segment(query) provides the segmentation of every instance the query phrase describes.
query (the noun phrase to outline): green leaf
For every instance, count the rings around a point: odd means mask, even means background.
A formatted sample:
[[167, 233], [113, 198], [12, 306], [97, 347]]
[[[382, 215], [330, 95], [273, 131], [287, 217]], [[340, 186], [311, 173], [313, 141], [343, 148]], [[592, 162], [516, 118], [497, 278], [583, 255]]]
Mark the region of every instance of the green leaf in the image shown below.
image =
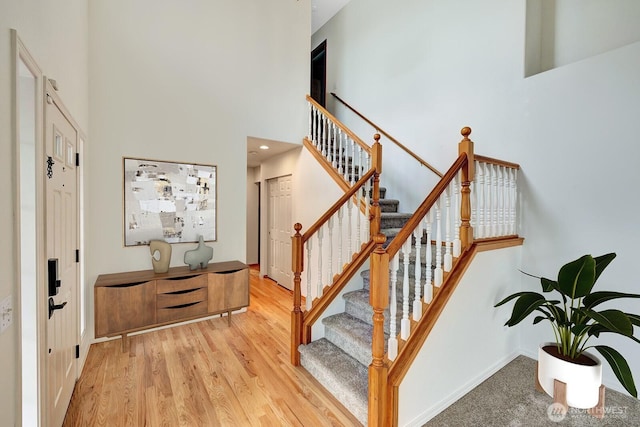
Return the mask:
[[[515, 293], [505, 298], [501, 301], [497, 303], [494, 307], [498, 307], [510, 301], [523, 295], [532, 293], [533, 292], [525, 291], [523, 292], [521, 292]], [[538, 295], [540, 294], [535, 294]]]
[[629, 313], [625, 313], [632, 323], [634, 325], [640, 327], [640, 315], [633, 314]]
[[608, 362], [617, 378], [628, 393], [637, 399], [637, 392], [631, 371], [628, 364], [622, 355], [611, 347], [601, 345], [594, 346], [598, 351]]
[[601, 291], [597, 292], [594, 292], [584, 297], [583, 302], [584, 307], [588, 309], [592, 308], [604, 302], [609, 301], [614, 299], [625, 298], [640, 298], [640, 294], [635, 294], [625, 293], [610, 291]]
[[547, 302], [542, 295], [532, 292], [527, 292], [519, 297], [514, 305], [511, 318], [504, 324], [508, 326], [513, 326], [519, 323], [530, 314], [539, 307], [543, 305]]
[[546, 319], [553, 321], [549, 318], [544, 316], [536, 316], [534, 319], [533, 323], [534, 325], [539, 323], [543, 320], [548, 320]]
[[600, 275], [603, 271], [616, 256], [616, 253], [610, 253], [595, 258], [596, 265], [595, 270], [595, 274], [594, 283], [596, 282]]
[[587, 330], [591, 329], [592, 325], [580, 324], [579, 325], [575, 325], [571, 330], [572, 334], [576, 335], [577, 336], [583, 333]]
[[542, 277], [540, 278], [541, 282], [542, 288], [544, 292], [549, 292], [553, 290], [558, 290], [558, 283], [549, 279]]
[[558, 274], [558, 284], [560, 292], [572, 299], [584, 297], [585, 295], [589, 294], [595, 282], [595, 269], [596, 263], [594, 259], [591, 255], [584, 255], [583, 257], [562, 266]]
[[601, 312], [596, 312], [592, 310], [581, 310], [585, 315], [592, 319], [600, 325], [609, 330], [606, 332], [615, 332], [629, 337], [633, 335], [633, 326], [630, 320], [626, 314], [619, 310], [613, 309], [609, 310], [605, 310]]

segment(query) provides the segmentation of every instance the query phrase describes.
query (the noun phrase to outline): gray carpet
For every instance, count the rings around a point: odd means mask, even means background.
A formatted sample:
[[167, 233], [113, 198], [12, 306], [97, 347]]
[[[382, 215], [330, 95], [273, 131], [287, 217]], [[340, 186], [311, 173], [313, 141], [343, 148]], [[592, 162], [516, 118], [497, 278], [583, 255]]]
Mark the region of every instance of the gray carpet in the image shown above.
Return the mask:
[[[572, 409], [564, 416], [552, 413], [550, 417], [547, 412], [554, 401], [544, 393], [537, 392], [534, 387], [535, 361], [525, 356], [520, 356], [427, 423], [426, 427], [500, 426], [508, 427], [585, 426], [640, 427], [640, 401], [628, 395], [607, 389], [605, 396], [605, 415], [603, 419], [597, 419], [587, 414], [585, 410]], [[635, 378], [637, 383], [640, 378]]]

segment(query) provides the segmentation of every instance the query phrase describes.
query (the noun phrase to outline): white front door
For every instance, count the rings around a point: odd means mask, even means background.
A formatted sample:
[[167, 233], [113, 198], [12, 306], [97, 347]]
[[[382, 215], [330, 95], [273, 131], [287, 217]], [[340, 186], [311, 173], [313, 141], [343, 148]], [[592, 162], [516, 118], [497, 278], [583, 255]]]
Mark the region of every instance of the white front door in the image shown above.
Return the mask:
[[[45, 180], [46, 252], [48, 260], [57, 260], [57, 278], [59, 282], [54, 296], [47, 292], [48, 305], [52, 305], [53, 311], [49, 310], [47, 328], [47, 364], [46, 369], [48, 422], [50, 426], [61, 426], [71, 398], [77, 376], [76, 361], [76, 346], [79, 342], [77, 309], [79, 265], [76, 261], [76, 251], [79, 247], [78, 242], [78, 207], [76, 153], [78, 133], [56, 95], [48, 86], [45, 96]], [[50, 279], [47, 273], [47, 285]]]
[[292, 177], [290, 175], [268, 180], [269, 199], [269, 234], [268, 273], [269, 277], [276, 281], [281, 285], [289, 289], [293, 289], [292, 272], [292, 268], [291, 237], [293, 233], [292, 214]]

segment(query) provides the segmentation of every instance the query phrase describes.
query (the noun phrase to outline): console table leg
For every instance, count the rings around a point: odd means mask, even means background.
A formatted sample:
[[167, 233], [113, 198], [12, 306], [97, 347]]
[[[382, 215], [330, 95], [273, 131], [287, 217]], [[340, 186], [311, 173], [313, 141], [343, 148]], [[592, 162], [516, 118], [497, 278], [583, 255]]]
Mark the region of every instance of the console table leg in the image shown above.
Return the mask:
[[229, 311], [227, 312], [228, 318], [228, 326], [231, 326], [231, 311]]

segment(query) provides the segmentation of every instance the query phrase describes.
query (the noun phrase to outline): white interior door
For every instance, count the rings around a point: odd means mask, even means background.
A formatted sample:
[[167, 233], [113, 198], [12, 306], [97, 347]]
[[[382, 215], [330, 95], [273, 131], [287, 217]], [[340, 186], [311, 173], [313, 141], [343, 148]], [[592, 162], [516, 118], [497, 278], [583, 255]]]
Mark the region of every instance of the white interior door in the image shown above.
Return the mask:
[[[54, 92], [48, 89], [46, 94], [45, 123], [45, 151], [46, 169], [45, 180], [46, 252], [48, 260], [57, 259], [59, 284], [56, 295], [48, 296], [48, 303], [54, 305], [55, 310], [50, 313], [47, 324], [47, 403], [49, 426], [61, 426], [64, 419], [77, 377], [76, 360], [76, 346], [79, 342], [77, 309], [79, 265], [76, 261], [76, 251], [78, 247], [78, 206], [76, 152], [78, 133]], [[47, 273], [47, 284], [50, 277]]]
[[268, 275], [281, 285], [289, 289], [293, 289], [291, 257], [291, 237], [293, 232], [292, 215], [292, 177], [289, 175], [269, 180], [268, 183], [269, 199], [269, 232]]

